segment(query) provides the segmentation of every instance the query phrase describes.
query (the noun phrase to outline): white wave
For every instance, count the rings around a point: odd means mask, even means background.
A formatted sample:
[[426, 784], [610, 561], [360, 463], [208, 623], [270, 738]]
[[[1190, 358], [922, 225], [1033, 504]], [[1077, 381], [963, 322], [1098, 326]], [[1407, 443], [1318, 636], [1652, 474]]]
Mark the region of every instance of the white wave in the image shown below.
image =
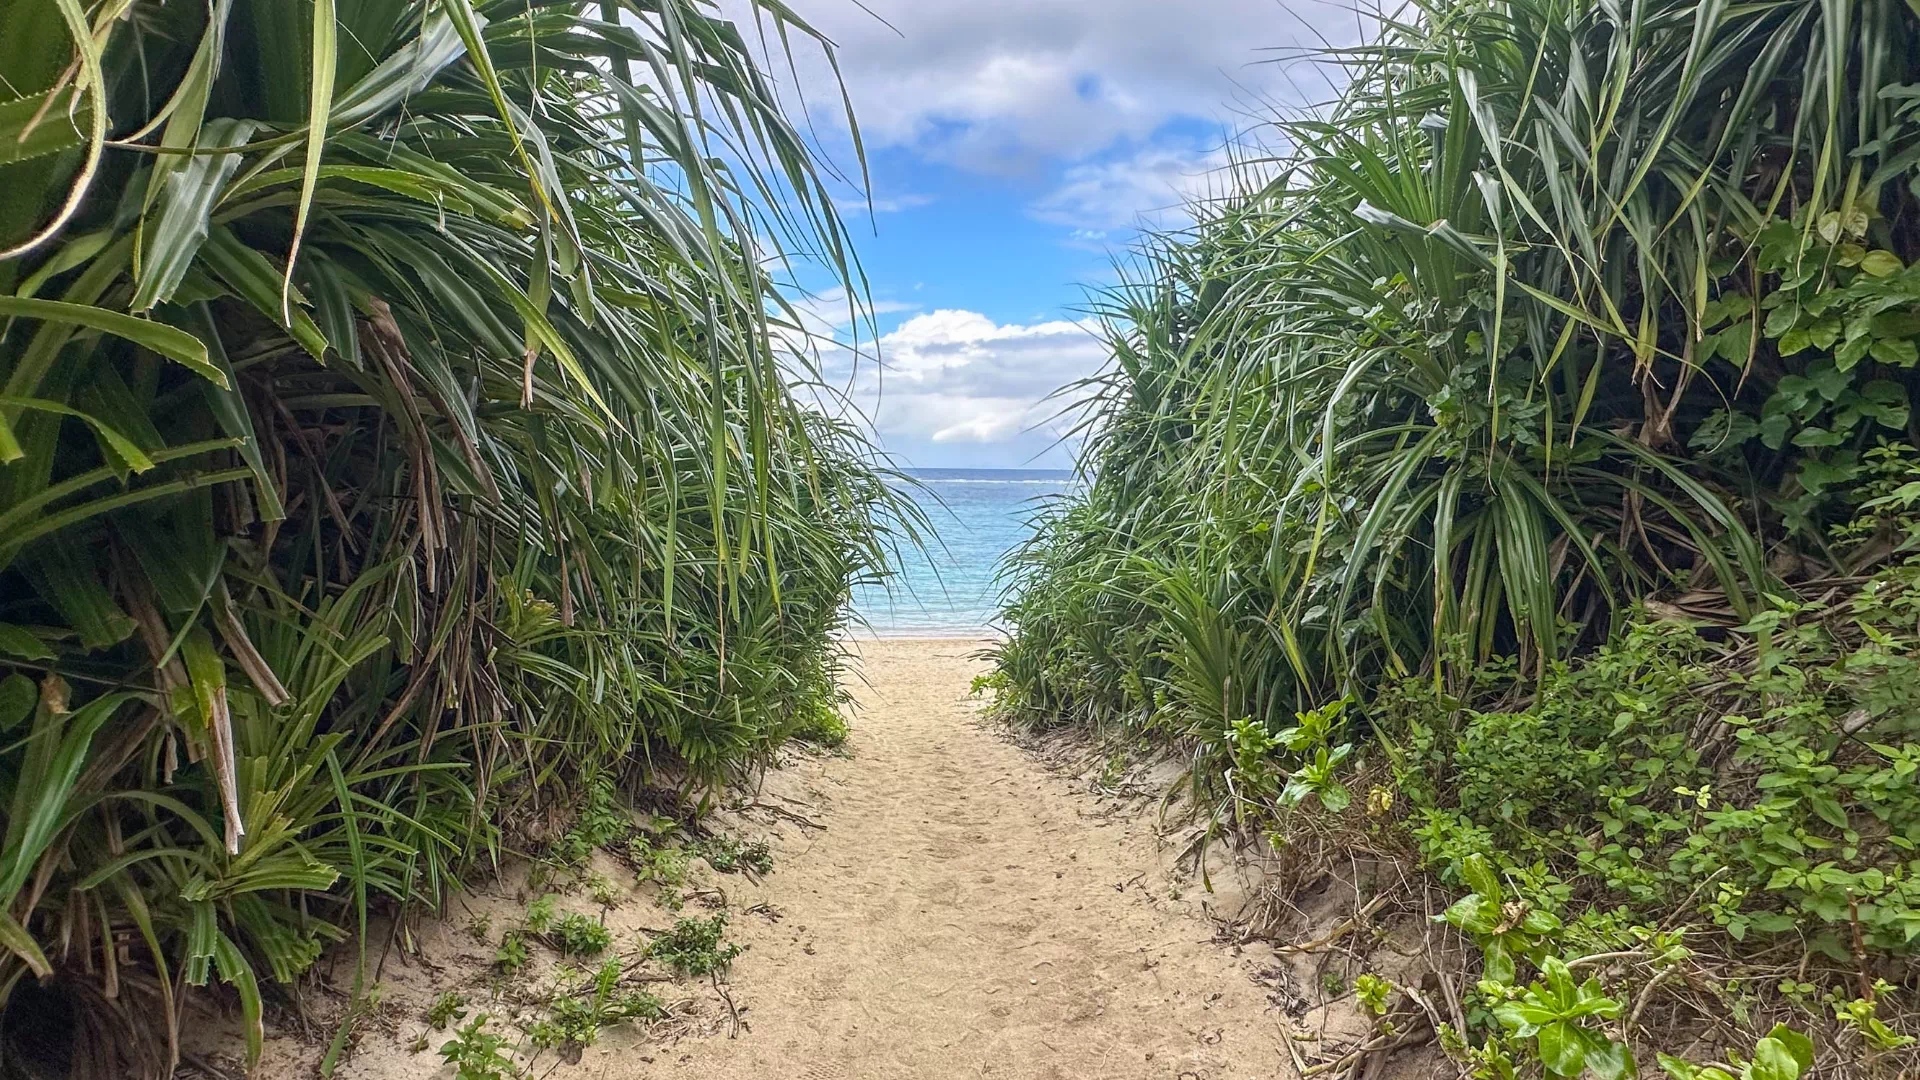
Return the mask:
[[947, 478], [942, 477], [917, 477], [913, 479], [918, 483], [929, 486], [954, 485], [1032, 485], [1066, 487], [1073, 486], [1075, 482], [1070, 478], [1046, 479], [1042, 478], [1030, 479]]

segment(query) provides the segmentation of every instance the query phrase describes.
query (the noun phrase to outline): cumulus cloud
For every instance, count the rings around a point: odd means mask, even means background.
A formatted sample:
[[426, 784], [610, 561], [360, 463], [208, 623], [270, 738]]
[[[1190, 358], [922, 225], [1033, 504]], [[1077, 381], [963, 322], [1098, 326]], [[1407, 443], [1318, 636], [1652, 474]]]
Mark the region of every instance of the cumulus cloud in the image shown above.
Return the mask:
[[[803, 8], [808, 20], [833, 40], [868, 146], [902, 146], [976, 171], [1004, 173], [1028, 169], [1043, 161], [1079, 160], [1124, 142], [1143, 143], [1178, 117], [1227, 120], [1236, 109], [1259, 112], [1267, 101], [1296, 103], [1326, 95], [1327, 83], [1310, 67], [1271, 61], [1301, 48], [1354, 38], [1352, 9], [1321, 0], [916, 0], [864, 0], [864, 5], [850, 0], [813, 0]], [[818, 67], [808, 76], [818, 113], [831, 123], [838, 96], [819, 91]]]
[[[998, 178], [1018, 177], [1029, 217], [1060, 229], [1059, 242], [1096, 251], [1127, 242], [1136, 226], [1179, 226], [1190, 204], [1247, 184], [1229, 168], [1228, 134], [1277, 109], [1295, 109], [1333, 96], [1326, 68], [1275, 59], [1355, 40], [1359, 32], [1351, 6], [1316, 0], [809, 0], [795, 7], [833, 42], [867, 149]], [[912, 314], [877, 343], [845, 346], [865, 320], [837, 294], [803, 304], [803, 317], [822, 380], [871, 420], [882, 443], [921, 464], [1023, 465], [1053, 442], [1065, 426], [1048, 394], [1103, 367], [1107, 354], [1085, 324], [1071, 320], [1000, 322], [959, 305], [925, 312], [897, 300], [877, 305], [872, 315]], [[815, 130], [830, 148], [846, 133], [831, 69], [803, 50], [797, 56]], [[912, 211], [929, 201], [911, 191], [939, 181], [909, 175], [902, 190], [881, 190], [873, 201], [876, 214]], [[792, 94], [781, 46], [771, 44], [769, 64]], [[741, 0], [718, 0], [738, 14]], [[846, 207], [864, 213], [863, 199]]]
[[821, 356], [827, 382], [851, 387], [849, 403], [869, 418], [884, 445], [907, 450], [938, 446], [950, 448], [941, 460], [967, 460], [967, 447], [996, 449], [988, 457], [1019, 465], [1019, 456], [1040, 452], [1066, 431], [1067, 424], [1055, 417], [1060, 403], [1046, 400], [1058, 387], [1098, 372], [1108, 356], [1091, 323], [1073, 319], [1001, 324], [975, 311], [944, 309], [913, 316], [879, 339], [879, 363], [865, 349], [858, 359], [847, 349], [829, 350]]

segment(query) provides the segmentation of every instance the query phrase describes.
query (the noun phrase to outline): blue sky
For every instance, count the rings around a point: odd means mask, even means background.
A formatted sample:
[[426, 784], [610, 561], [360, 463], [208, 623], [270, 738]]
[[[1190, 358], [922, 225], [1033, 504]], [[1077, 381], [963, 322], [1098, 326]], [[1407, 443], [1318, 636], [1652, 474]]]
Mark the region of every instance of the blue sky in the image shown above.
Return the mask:
[[[881, 363], [829, 348], [822, 358], [826, 374], [849, 385], [884, 447], [907, 465], [939, 467], [1064, 467], [1071, 459], [1043, 396], [1102, 367], [1105, 355], [1080, 311], [1088, 286], [1112, 281], [1112, 263], [1144, 224], [1179, 224], [1185, 200], [1222, 190], [1227, 141], [1273, 111], [1325, 100], [1331, 93], [1320, 65], [1272, 62], [1276, 52], [1354, 38], [1352, 13], [1311, 0], [1282, 5], [1271, 0], [864, 0], [794, 0], [794, 8], [833, 41], [867, 148], [874, 213], [849, 189], [845, 207], [869, 282]], [[801, 57], [813, 123], [829, 155], [844, 165], [852, 159], [830, 74]], [[828, 291], [807, 305], [821, 332], [847, 339], [845, 294]]]

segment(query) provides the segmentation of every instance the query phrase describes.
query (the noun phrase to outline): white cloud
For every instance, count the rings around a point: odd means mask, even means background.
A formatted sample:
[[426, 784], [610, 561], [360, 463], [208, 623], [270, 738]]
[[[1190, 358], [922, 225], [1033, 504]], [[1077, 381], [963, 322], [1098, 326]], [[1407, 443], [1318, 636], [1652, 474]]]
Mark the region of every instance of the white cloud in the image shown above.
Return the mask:
[[[1354, 40], [1356, 19], [1350, 7], [1319, 0], [997, 0], [810, 0], [798, 9], [834, 42], [867, 145], [906, 147], [977, 171], [1001, 173], [1026, 170], [1043, 161], [1077, 161], [1124, 142], [1144, 143], [1176, 118], [1215, 120], [1234, 128], [1233, 112], [1262, 112], [1266, 101], [1302, 102], [1327, 96], [1325, 73], [1309, 64], [1273, 62], [1282, 52]], [[817, 115], [833, 124], [839, 101], [823, 63], [803, 73]]]
[[[1178, 226], [1191, 202], [1220, 194], [1233, 183], [1226, 135], [1280, 109], [1295, 109], [1332, 96], [1327, 69], [1296, 59], [1306, 50], [1355, 41], [1359, 22], [1351, 7], [1321, 0], [794, 0], [800, 14], [837, 44], [837, 57], [867, 148], [998, 177], [1019, 176], [1028, 215], [1060, 229], [1061, 242], [1095, 251], [1127, 240], [1139, 224]], [[918, 312], [876, 343], [861, 341], [860, 362], [843, 343], [866, 323], [839, 293], [802, 304], [823, 381], [870, 418], [882, 444], [920, 465], [1064, 464], [1048, 447], [1070, 426], [1047, 395], [1104, 367], [1108, 353], [1084, 323], [1068, 320], [1002, 323], [960, 307], [928, 311], [895, 300], [876, 304], [873, 314]], [[819, 57], [796, 51], [815, 131], [837, 159], [848, 151], [833, 73]], [[874, 198], [876, 215], [912, 210], [931, 201], [911, 191], [939, 181], [917, 176]], [[784, 51], [776, 40], [768, 61], [789, 94]], [[737, 15], [744, 0], [718, 0]], [[863, 198], [845, 209], [864, 214]]]
[[843, 286], [835, 286], [820, 292], [797, 296], [789, 296], [788, 301], [797, 316], [806, 336], [816, 339], [837, 339], [858, 325], [865, 337], [865, 328], [880, 316], [918, 311], [922, 305], [902, 301], [856, 297], [850, 303], [848, 290]]
[[1149, 147], [1125, 158], [1074, 165], [1066, 171], [1059, 186], [1034, 204], [1031, 212], [1041, 220], [1075, 229], [1081, 233], [1126, 229], [1142, 217], [1157, 222], [1178, 211], [1225, 163], [1224, 155], [1166, 146]]
[[823, 372], [831, 385], [851, 385], [850, 402], [870, 419], [883, 444], [923, 464], [992, 462], [1017, 465], [1050, 447], [1070, 426], [1055, 416], [1062, 402], [1045, 400], [1059, 387], [1098, 372], [1109, 355], [1090, 322], [1067, 320], [1002, 324], [974, 311], [944, 309], [913, 316], [879, 340], [880, 364], [868, 354], [857, 360], [845, 349], [833, 350], [822, 356]]
[[1098, 242], [1110, 232], [1121, 232], [1142, 224], [1161, 227], [1181, 225], [1190, 219], [1192, 206], [1257, 187], [1273, 176], [1271, 164], [1224, 146], [1207, 149], [1171, 143], [1147, 146], [1127, 155], [1074, 165], [1066, 170], [1059, 185], [1032, 205], [1030, 211], [1037, 219], [1073, 229], [1070, 239], [1080, 242]]
[[843, 213], [861, 215], [871, 212], [876, 215], [893, 214], [930, 205], [935, 201], [931, 196], [915, 194], [905, 194], [897, 196], [875, 196], [870, 200], [858, 196], [835, 200], [835, 204]]

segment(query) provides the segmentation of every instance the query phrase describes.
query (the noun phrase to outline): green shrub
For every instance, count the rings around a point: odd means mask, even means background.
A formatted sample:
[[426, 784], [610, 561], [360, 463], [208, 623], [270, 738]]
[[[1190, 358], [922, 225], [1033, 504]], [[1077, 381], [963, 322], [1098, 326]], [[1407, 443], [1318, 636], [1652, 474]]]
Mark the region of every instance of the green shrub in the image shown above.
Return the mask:
[[1717, 1065], [1697, 1065], [1664, 1053], [1659, 1055], [1660, 1066], [1675, 1080], [1796, 1080], [1803, 1075], [1809, 1075], [1814, 1062], [1815, 1046], [1810, 1038], [1783, 1025], [1778, 1025], [1755, 1044], [1750, 1059], [1743, 1060], [1737, 1056], [1729, 1069]]
[[[1642, 921], [1658, 922], [1680, 904], [1740, 940], [1752, 934], [1793, 936], [1839, 961], [1852, 962], [1855, 932], [1875, 952], [1905, 956], [1920, 933], [1920, 785], [1912, 780], [1920, 770], [1920, 659], [1920, 562], [1884, 570], [1852, 598], [1836, 605], [1778, 603], [1739, 628], [1753, 655], [1738, 667], [1703, 663], [1714, 647], [1683, 625], [1639, 624], [1591, 658], [1558, 666], [1545, 677], [1525, 710], [1491, 713], [1447, 709], [1420, 686], [1402, 690], [1381, 722], [1404, 732], [1421, 776], [1408, 786], [1421, 817], [1413, 832], [1430, 864], [1445, 870], [1478, 853], [1504, 874], [1532, 875], [1540, 885], [1529, 901], [1559, 907], [1572, 892], [1600, 892]], [[1707, 762], [1694, 733], [1702, 729], [1723, 750]]]
[[611, 908], [620, 901], [620, 893], [614, 882], [599, 874], [588, 875], [585, 883], [589, 893], [597, 904], [604, 908]]
[[597, 955], [610, 947], [612, 940], [612, 932], [596, 920], [582, 914], [568, 914], [557, 921], [545, 935], [562, 955], [588, 957]]
[[844, 747], [850, 735], [849, 724], [839, 707], [833, 701], [816, 701], [803, 711], [792, 734], [793, 738], [812, 743], [831, 750], [838, 750]]
[[[1408, 845], [1456, 899], [1443, 916], [1478, 948], [1481, 975], [1440, 1041], [1479, 1080], [1631, 1073], [1632, 1018], [1651, 1001], [1711, 1013], [1728, 1056], [1675, 1076], [1791, 1080], [1812, 1068], [1810, 1048], [1776, 1018], [1845, 1028], [1833, 1056], [1892, 1076], [1920, 1060], [1897, 1041], [1919, 1020], [1859, 985], [1877, 968], [1909, 972], [1920, 927], [1920, 568], [1920, 454], [1912, 445], [1920, 361], [1920, 51], [1920, 9], [1890, 0], [1745, 8], [1522, 2], [1413, 4], [1339, 57], [1349, 81], [1332, 104], [1274, 122], [1258, 183], [1199, 209], [1191, 226], [1151, 238], [1094, 303], [1113, 365], [1083, 385], [1082, 486], [1041, 511], [1034, 534], [1014, 553], [991, 689], [994, 714], [1030, 728], [1069, 726], [1177, 752], [1195, 811], [1272, 837], [1280, 867], [1318, 874], [1341, 844], [1388, 856]], [[1355, 780], [1369, 785], [1364, 822], [1350, 811]], [[1347, 701], [1339, 724], [1305, 721]]]
[[672, 928], [649, 943], [645, 956], [666, 964], [678, 974], [698, 976], [724, 970], [746, 949], [742, 945], [725, 942], [726, 914], [720, 913], [706, 919], [691, 917], [679, 919]]
[[538, 935], [545, 934], [551, 929], [558, 917], [557, 897], [549, 894], [540, 896], [530, 903], [523, 919], [522, 926], [527, 933]]
[[636, 866], [638, 878], [669, 889], [684, 885], [691, 857], [685, 848], [668, 845], [656, 845], [641, 836], [630, 840], [628, 851], [629, 860]]
[[666, 1017], [665, 1005], [645, 988], [623, 988], [623, 963], [612, 957], [594, 971], [590, 982], [584, 989], [576, 987], [574, 978], [569, 978], [557, 987], [549, 1003], [546, 1016], [533, 1022], [527, 1029], [529, 1038], [538, 1047], [547, 1048], [591, 1046], [604, 1028], [632, 1021], [654, 1021]]
[[748, 843], [731, 834], [717, 834], [701, 841], [693, 847], [695, 853], [706, 860], [716, 871], [732, 874], [745, 869], [761, 875], [772, 873], [773, 863], [770, 846], [764, 839]]
[[633, 830], [632, 823], [618, 805], [612, 781], [604, 775], [590, 780], [585, 786], [585, 802], [572, 827], [554, 847], [553, 857], [564, 866], [579, 866], [585, 863], [596, 849], [613, 846], [624, 840]]

